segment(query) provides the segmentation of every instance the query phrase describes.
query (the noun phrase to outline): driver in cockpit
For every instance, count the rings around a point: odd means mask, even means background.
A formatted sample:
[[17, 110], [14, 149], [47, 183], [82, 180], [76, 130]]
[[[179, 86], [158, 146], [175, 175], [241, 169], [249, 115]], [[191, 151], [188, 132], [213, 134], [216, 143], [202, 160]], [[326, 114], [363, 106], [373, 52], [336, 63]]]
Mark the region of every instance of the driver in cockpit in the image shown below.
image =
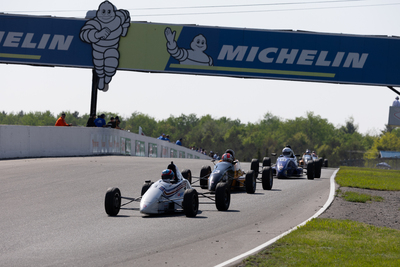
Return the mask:
[[177, 183], [181, 180], [178, 174], [179, 170], [178, 172], [177, 167], [173, 163], [172, 161], [164, 171], [162, 171], [161, 177], [164, 181], [168, 181], [171, 183]]
[[228, 149], [224, 152], [224, 156], [226, 154], [230, 154], [232, 157], [232, 163], [236, 163], [235, 160], [236, 162], [235, 154], [233, 150], [232, 149]]
[[291, 148], [287, 146], [288, 147], [285, 147], [282, 151], [282, 155], [286, 157], [294, 158], [295, 157], [293, 152]]
[[175, 173], [170, 169], [166, 169], [162, 171], [161, 178], [164, 180], [162, 181], [173, 183], [176, 181], [175, 177]]
[[221, 161], [232, 163], [234, 162], [233, 156], [232, 155], [228, 153], [224, 153], [222, 156]]

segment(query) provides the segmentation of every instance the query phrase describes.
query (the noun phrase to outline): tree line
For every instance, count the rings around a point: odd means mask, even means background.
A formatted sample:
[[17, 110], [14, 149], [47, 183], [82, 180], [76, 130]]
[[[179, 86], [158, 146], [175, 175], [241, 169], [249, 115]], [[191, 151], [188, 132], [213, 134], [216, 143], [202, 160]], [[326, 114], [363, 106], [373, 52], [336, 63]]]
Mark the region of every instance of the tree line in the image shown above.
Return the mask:
[[[314, 150], [321, 157], [328, 159], [330, 166], [339, 166], [341, 160], [348, 159], [358, 159], [363, 158], [368, 159], [377, 158], [379, 150], [392, 151], [400, 151], [400, 129], [391, 128], [386, 125], [379, 135], [362, 134], [358, 132], [358, 127], [352, 118], [348, 119], [343, 126], [336, 127], [326, 119], [320, 117], [312, 112], [308, 112], [305, 117], [284, 120], [270, 113], [266, 113], [259, 122], [243, 124], [239, 119], [234, 120], [224, 117], [216, 119], [209, 115], [198, 117], [194, 114], [175, 116], [171, 116], [167, 119], [158, 121], [148, 115], [137, 112], [132, 113], [130, 117], [124, 118], [118, 114], [107, 112], [98, 112], [106, 114], [106, 122], [113, 116], [122, 117], [121, 128], [137, 133], [140, 125], [145, 135], [157, 138], [163, 133], [170, 135], [171, 142], [175, 142], [178, 138], [183, 138], [183, 146], [188, 147], [203, 148], [208, 152], [213, 151], [220, 155], [228, 148], [234, 149], [238, 159], [242, 161], [249, 161], [253, 158], [261, 159], [266, 156], [271, 157], [271, 152], [280, 153], [285, 145], [290, 145], [296, 154], [301, 154], [307, 149]], [[8, 114], [3, 111], [0, 115], [0, 124], [9, 125], [54, 126], [56, 120], [61, 114], [55, 116], [49, 111], [24, 113], [23, 111]], [[85, 126], [90, 114], [80, 115], [78, 111], [72, 112], [66, 111], [66, 121], [76, 126]]]

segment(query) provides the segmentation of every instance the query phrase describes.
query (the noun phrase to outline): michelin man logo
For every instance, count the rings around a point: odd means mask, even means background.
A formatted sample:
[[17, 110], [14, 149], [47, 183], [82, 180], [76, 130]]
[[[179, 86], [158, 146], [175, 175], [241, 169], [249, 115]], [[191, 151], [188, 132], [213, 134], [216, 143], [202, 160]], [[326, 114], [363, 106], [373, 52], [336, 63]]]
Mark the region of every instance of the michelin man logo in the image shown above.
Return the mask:
[[168, 26], [164, 32], [167, 42], [167, 50], [170, 55], [177, 60], [182, 64], [189, 65], [198, 65], [213, 66], [213, 58], [203, 52], [207, 49], [207, 44], [206, 39], [202, 34], [195, 36], [190, 45], [191, 49], [179, 48], [175, 40], [176, 31], [172, 31]]
[[100, 4], [96, 14], [96, 17], [86, 22], [84, 26], [81, 28], [80, 37], [81, 40], [92, 45], [92, 50], [93, 62], [97, 76], [99, 76], [98, 89], [106, 92], [108, 89], [108, 85], [115, 74], [119, 63], [119, 54], [118, 49], [120, 37], [126, 36], [130, 23], [130, 16], [129, 11], [120, 9], [118, 11], [115, 6], [109, 1], [105, 1]]

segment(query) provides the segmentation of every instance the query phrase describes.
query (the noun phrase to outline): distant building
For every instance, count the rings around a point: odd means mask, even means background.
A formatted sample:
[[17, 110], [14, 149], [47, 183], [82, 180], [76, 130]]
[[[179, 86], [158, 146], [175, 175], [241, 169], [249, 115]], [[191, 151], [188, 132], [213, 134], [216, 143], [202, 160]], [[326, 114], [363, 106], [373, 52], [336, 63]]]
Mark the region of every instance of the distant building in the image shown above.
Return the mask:
[[379, 151], [379, 158], [400, 158], [400, 152], [398, 151]]

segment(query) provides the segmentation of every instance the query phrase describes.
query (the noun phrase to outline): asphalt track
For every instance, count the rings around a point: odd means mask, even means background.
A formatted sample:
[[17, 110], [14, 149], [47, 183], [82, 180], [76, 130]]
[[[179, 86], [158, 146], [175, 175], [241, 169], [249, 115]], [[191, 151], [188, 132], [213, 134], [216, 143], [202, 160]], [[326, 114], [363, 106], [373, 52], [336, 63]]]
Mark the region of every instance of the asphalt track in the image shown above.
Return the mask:
[[[139, 213], [137, 204], [128, 206], [115, 217], [108, 217], [104, 210], [104, 196], [108, 187], [119, 187], [123, 196], [138, 197], [144, 180], [158, 180], [161, 172], [171, 160], [182, 170], [186, 168], [191, 170], [193, 175], [198, 176], [203, 165], [212, 165], [211, 161], [183, 159], [161, 159], [117, 156], [98, 157], [53, 158], [8, 160], [0, 161], [1, 175], [0, 266], [188, 266], [215, 266], [255, 248], [276, 237], [313, 216], [328, 200], [330, 188], [330, 178], [335, 169], [323, 169], [321, 179], [309, 180], [305, 178], [289, 179], [274, 179], [273, 191], [263, 191], [261, 185], [257, 183], [257, 191], [253, 196], [243, 192], [233, 193], [229, 210], [225, 212], [218, 212], [214, 204], [200, 205], [200, 211], [196, 218], [188, 218], [183, 215], [146, 216]], [[248, 171], [250, 163], [242, 163], [242, 168]]]

